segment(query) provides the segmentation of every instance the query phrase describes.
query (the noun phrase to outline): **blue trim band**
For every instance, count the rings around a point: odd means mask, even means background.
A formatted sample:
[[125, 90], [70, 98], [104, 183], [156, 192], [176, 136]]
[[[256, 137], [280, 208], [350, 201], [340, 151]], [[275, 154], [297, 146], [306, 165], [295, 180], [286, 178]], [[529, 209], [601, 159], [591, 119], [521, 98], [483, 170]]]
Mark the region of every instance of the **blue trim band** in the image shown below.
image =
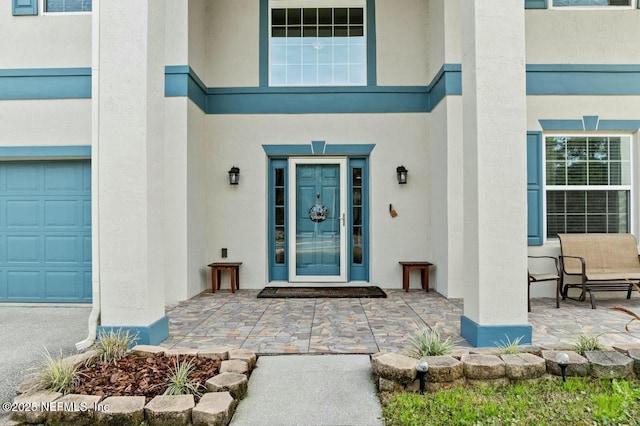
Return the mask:
[[547, 9], [547, 0], [525, 0], [525, 9]]
[[[312, 155], [338, 155], [361, 156], [369, 156], [375, 147], [375, 144], [343, 144], [335, 145], [327, 144], [323, 141], [313, 141], [307, 145], [298, 144], [288, 145], [261, 145], [268, 156], [281, 156]], [[322, 152], [315, 148], [323, 147]]]
[[640, 65], [626, 65], [548, 64], [526, 65], [527, 75], [526, 86], [528, 95], [640, 95]]
[[548, 131], [620, 131], [635, 132], [640, 129], [640, 120], [607, 120], [599, 119], [599, 116], [583, 116], [583, 119], [540, 119], [539, 122], [543, 130]]
[[13, 159], [30, 158], [91, 158], [91, 146], [26, 146], [24, 147], [0, 147], [0, 158], [5, 158], [9, 157]]
[[463, 315], [460, 322], [461, 330], [461, 335], [471, 344], [475, 347], [495, 347], [502, 342], [513, 341], [519, 338], [521, 344], [532, 344], [532, 326], [528, 324], [520, 325], [481, 325]]
[[91, 98], [91, 68], [57, 68], [55, 69], [8, 69], [0, 70], [0, 100], [52, 99], [78, 99]]
[[125, 332], [128, 331], [133, 335], [138, 335], [135, 344], [144, 345], [157, 345], [169, 337], [169, 321], [166, 315], [148, 326], [97, 326], [98, 337], [101, 331], [106, 332], [121, 330]]

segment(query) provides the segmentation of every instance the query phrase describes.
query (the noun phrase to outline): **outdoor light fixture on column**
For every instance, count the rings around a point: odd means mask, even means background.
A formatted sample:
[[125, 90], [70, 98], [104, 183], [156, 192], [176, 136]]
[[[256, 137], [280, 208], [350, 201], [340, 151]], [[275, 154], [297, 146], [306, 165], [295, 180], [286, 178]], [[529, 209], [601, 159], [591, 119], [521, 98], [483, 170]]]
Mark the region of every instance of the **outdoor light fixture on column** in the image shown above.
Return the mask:
[[401, 184], [406, 184], [407, 182], [407, 178], [408, 170], [402, 165], [398, 167], [397, 168], [397, 175], [398, 183]]
[[239, 178], [240, 170], [238, 167], [234, 166], [229, 170], [229, 181], [230, 185], [238, 185], [239, 181]]
[[563, 382], [566, 382], [566, 370], [569, 364], [569, 357], [567, 353], [561, 352], [556, 355], [556, 362], [560, 368], [561, 370], [562, 378]]
[[424, 359], [420, 359], [416, 364], [416, 369], [419, 380], [420, 388], [420, 394], [424, 394], [425, 384], [425, 376], [429, 368], [428, 362]]

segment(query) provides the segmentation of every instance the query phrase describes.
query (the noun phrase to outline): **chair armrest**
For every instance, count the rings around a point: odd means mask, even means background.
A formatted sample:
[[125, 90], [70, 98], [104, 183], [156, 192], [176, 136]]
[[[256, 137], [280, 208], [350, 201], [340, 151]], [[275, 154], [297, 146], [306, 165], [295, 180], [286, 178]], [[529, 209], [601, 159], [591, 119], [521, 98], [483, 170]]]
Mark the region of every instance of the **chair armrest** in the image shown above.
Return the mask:
[[565, 270], [564, 266], [564, 262], [563, 260], [564, 258], [568, 258], [579, 259], [581, 263], [582, 275], [584, 277], [586, 277], [586, 262], [584, 258], [582, 258], [584, 257], [564, 255], [566, 256], [561, 255], [560, 257], [560, 261], [562, 265], [562, 267], [563, 273], [568, 275]]

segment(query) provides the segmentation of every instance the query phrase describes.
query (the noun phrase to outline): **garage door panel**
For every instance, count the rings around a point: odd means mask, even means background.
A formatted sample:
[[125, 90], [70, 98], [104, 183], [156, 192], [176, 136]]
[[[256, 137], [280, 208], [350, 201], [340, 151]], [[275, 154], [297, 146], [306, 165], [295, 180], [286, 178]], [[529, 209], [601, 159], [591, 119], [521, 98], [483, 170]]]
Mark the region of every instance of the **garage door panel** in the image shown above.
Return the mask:
[[45, 297], [48, 299], [75, 299], [80, 292], [81, 294], [82, 273], [77, 271], [54, 271], [54, 272], [45, 272]]
[[89, 161], [15, 161], [11, 162], [0, 162], [0, 302], [91, 302], [91, 170]]
[[7, 299], [10, 301], [21, 301], [32, 300], [36, 301], [42, 299], [42, 295], [41, 275], [39, 271], [7, 271]]
[[11, 264], [22, 263], [20, 264], [27, 263], [39, 264], [41, 256], [40, 249], [40, 236], [27, 236], [9, 235], [7, 238], [7, 263]]
[[6, 185], [5, 189], [8, 194], [27, 192], [33, 193], [41, 191], [41, 169], [36, 165], [25, 165], [22, 163], [9, 163], [6, 167]]
[[78, 252], [81, 246], [81, 238], [77, 236], [47, 236], [45, 239], [45, 264], [64, 263], [71, 264], [78, 263], [79, 259], [83, 259]]
[[30, 227], [31, 228], [36, 228], [40, 226], [41, 217], [40, 214], [41, 207], [39, 201], [33, 200], [17, 200], [13, 199], [6, 202], [6, 225], [7, 229]]
[[49, 228], [74, 227], [78, 227], [80, 224], [80, 217], [79, 212], [82, 206], [80, 202], [76, 200], [47, 200], [45, 203], [45, 226]]

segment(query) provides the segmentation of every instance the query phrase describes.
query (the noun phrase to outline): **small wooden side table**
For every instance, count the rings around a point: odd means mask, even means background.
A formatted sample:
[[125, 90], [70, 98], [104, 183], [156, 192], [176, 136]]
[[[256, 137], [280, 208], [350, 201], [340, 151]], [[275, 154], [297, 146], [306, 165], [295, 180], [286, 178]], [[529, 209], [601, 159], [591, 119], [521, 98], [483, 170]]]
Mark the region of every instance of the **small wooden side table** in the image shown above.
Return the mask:
[[230, 282], [231, 292], [234, 293], [236, 288], [239, 289], [239, 281], [240, 283], [239, 274], [239, 268], [242, 262], [219, 262], [209, 264], [208, 267], [212, 268], [212, 292], [215, 293], [216, 289], [220, 290], [221, 275], [221, 271], [226, 270], [230, 271]]
[[432, 263], [424, 261], [416, 261], [414, 262], [403, 261], [399, 262], [402, 266], [403, 272], [403, 289], [407, 292], [409, 291], [410, 281], [410, 271], [418, 268], [421, 272], [421, 281], [422, 289], [426, 290], [426, 292], [429, 292], [429, 267], [433, 265]]

